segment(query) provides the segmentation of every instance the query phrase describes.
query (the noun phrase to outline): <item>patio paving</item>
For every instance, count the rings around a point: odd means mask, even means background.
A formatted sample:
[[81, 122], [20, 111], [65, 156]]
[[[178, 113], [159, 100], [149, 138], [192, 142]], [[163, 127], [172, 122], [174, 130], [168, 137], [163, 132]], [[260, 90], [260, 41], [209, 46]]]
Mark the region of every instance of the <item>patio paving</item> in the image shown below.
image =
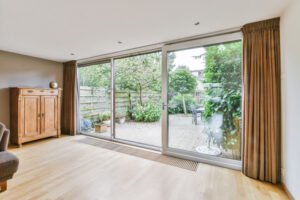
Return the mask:
[[[204, 124], [198, 117], [198, 125], [192, 124], [192, 115], [177, 114], [175, 115], [169, 115], [169, 147], [176, 148], [184, 150], [196, 152], [196, 147], [201, 146], [207, 146], [208, 136], [203, 132]], [[161, 146], [161, 121], [148, 123], [144, 122], [127, 121], [123, 124], [116, 123], [116, 138], [155, 146]], [[97, 136], [110, 137], [110, 128], [106, 133], [89, 133]], [[221, 157], [231, 157], [230, 152], [222, 151]]]

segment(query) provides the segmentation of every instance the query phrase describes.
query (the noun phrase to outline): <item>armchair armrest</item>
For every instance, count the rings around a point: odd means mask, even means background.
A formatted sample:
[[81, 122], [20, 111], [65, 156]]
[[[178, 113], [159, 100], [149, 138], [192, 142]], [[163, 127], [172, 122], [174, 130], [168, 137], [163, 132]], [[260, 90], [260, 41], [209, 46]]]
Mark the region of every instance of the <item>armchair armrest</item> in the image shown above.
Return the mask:
[[7, 129], [6, 129], [3, 134], [2, 138], [0, 142], [0, 152], [2, 151], [6, 151], [8, 146], [10, 131]]

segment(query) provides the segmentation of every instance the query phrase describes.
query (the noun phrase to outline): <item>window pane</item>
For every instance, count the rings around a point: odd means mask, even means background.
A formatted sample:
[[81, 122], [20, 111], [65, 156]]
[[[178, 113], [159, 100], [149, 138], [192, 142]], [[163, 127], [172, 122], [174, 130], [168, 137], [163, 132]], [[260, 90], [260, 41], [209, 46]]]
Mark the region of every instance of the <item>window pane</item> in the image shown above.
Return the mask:
[[156, 146], [161, 146], [161, 66], [161, 55], [160, 51], [155, 53], [145, 54], [115, 60], [115, 118], [116, 116], [115, 135], [116, 138]]
[[80, 102], [81, 128], [81, 132], [95, 136], [106, 137], [110, 137], [110, 129], [111, 121], [110, 123], [111, 107], [111, 63], [104, 63], [80, 68]]
[[241, 76], [242, 52], [241, 41], [227, 43], [171, 52], [168, 53], [168, 62], [169, 84], [168, 92], [169, 132], [168, 146], [172, 148], [180, 149], [199, 153], [240, 160], [241, 156], [240, 146], [241, 142], [241, 95], [242, 91]]

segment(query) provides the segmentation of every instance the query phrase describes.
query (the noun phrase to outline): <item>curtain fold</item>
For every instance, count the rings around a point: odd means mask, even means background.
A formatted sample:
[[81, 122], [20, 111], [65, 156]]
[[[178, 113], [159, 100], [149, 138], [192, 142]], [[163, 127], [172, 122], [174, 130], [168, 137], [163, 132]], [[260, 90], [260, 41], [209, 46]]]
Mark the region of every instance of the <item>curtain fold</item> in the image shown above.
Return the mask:
[[281, 85], [280, 68], [280, 39], [279, 18], [248, 24], [242, 27], [242, 31], [244, 36], [243, 41], [243, 84], [244, 88], [243, 117], [243, 147], [242, 172], [246, 175], [253, 178], [274, 183], [280, 182], [280, 175], [281, 123], [281, 114], [280, 89]]
[[77, 91], [77, 70], [76, 61], [70, 61], [62, 64], [64, 68], [63, 71], [63, 100], [62, 105], [63, 103], [62, 110], [62, 132], [66, 134], [75, 135], [76, 135], [76, 119]]

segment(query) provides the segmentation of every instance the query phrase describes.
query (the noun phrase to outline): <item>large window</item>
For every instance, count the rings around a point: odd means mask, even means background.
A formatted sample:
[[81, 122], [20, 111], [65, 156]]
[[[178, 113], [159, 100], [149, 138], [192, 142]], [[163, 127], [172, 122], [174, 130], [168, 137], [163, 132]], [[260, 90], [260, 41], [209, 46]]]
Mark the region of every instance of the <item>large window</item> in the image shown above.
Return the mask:
[[80, 110], [81, 132], [85, 134], [155, 149], [161, 149], [163, 153], [186, 158], [239, 169], [241, 165], [241, 129], [242, 119], [241, 115], [242, 75], [242, 45], [240, 33], [233, 33], [162, 46], [161, 51], [147, 51], [151, 53], [134, 54], [134, 56], [112, 55], [106, 58], [108, 61], [80, 67]]
[[161, 53], [158, 52], [128, 57], [115, 60], [115, 117], [116, 121], [115, 126], [115, 138], [155, 146], [161, 146], [161, 68]]
[[89, 66], [79, 68], [80, 72], [80, 118], [81, 132], [91, 135], [109, 138], [111, 137], [111, 128], [110, 130], [111, 122], [111, 63], [102, 63]]
[[168, 139], [168, 147], [212, 156], [240, 160], [241, 156], [240, 143], [241, 145], [241, 97], [242, 91], [241, 76], [242, 52], [241, 41], [237, 41], [195, 48], [172, 51], [167, 52], [169, 81], [168, 88], [168, 120], [169, 124]]

